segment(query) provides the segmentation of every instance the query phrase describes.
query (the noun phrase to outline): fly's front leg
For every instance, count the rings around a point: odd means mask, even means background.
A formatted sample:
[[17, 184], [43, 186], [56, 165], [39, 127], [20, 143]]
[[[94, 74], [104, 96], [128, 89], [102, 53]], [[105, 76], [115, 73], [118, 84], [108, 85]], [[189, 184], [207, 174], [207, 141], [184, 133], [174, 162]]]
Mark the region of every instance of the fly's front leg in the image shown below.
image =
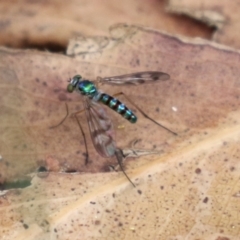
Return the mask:
[[55, 128], [61, 125], [61, 123], [62, 125], [64, 121], [65, 121], [69, 114], [69, 111], [67, 103], [65, 103], [66, 109], [66, 116], [56, 125], [49, 127], [51, 129]]
[[[85, 134], [81, 125], [77, 117], [77, 115], [78, 115], [84, 112], [84, 110], [84, 109], [77, 112], [71, 114], [71, 116], [75, 117], [76, 119], [81, 132], [84, 140], [85, 149], [86, 151], [86, 155], [85, 164], [87, 164], [89, 159], [88, 146], [87, 148], [86, 138]], [[69, 115], [69, 111], [67, 103], [65, 103], [66, 105], [66, 115], [57, 125], [53, 126], [50, 127], [50, 129], [56, 128], [57, 127], [64, 123], [65, 119], [66, 120]]]
[[138, 110], [143, 116], [151, 121], [157, 125], [161, 127], [175, 135], [177, 135], [177, 133], [176, 133], [164, 126], [157, 122], [152, 118], [150, 117], [140, 108], [127, 96], [122, 92], [118, 92], [120, 93], [117, 93], [113, 95], [114, 97], [122, 95]]

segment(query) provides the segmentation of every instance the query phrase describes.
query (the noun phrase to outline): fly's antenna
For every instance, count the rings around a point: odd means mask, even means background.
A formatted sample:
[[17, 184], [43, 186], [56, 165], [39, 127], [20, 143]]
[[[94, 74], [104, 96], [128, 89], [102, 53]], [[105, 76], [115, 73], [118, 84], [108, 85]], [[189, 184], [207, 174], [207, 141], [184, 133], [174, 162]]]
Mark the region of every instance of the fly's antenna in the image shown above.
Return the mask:
[[68, 72], [68, 77], [67, 82], [71, 82], [72, 77], [71, 79], [70, 75], [71, 76]]

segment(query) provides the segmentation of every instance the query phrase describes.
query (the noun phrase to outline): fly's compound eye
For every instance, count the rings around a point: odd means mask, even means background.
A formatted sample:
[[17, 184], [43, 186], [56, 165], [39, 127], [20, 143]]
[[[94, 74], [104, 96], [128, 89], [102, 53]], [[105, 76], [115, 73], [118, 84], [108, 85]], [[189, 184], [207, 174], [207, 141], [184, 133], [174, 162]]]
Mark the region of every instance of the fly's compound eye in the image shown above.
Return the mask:
[[70, 78], [70, 82], [67, 87], [67, 91], [71, 93], [73, 92], [77, 85], [80, 81], [82, 78], [80, 75], [75, 75], [71, 80]]
[[73, 80], [78, 81], [79, 81], [83, 78], [82, 77], [81, 75], [75, 75], [73, 78]]
[[75, 88], [72, 84], [68, 84], [67, 89], [68, 92], [71, 93], [73, 92]]

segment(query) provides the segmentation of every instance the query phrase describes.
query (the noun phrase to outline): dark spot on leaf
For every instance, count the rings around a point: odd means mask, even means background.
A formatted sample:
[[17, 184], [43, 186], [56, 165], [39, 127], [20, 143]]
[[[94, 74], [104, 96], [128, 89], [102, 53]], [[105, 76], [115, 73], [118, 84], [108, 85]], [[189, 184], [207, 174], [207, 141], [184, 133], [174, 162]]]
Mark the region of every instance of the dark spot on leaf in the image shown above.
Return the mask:
[[141, 196], [142, 192], [141, 190], [140, 190], [137, 191]]
[[49, 225], [49, 223], [45, 218], [44, 222], [48, 225]]
[[61, 93], [58, 95], [58, 99], [61, 101], [66, 101], [67, 99], [67, 97], [65, 93]]
[[220, 236], [215, 240], [231, 240], [227, 237], [220, 237]]
[[95, 225], [100, 225], [102, 223], [98, 220], [96, 220], [95, 223]]
[[56, 93], [60, 92], [62, 90], [60, 89], [53, 89], [53, 92]]
[[37, 77], [35, 80], [36, 82], [40, 82], [40, 81]]
[[201, 173], [201, 169], [199, 168], [198, 167], [195, 171], [196, 174], [200, 174]]
[[23, 223], [23, 227], [26, 229], [30, 228], [29, 227], [27, 224]]
[[42, 84], [44, 85], [42, 86], [47, 86], [47, 82], [44, 81]]
[[92, 205], [96, 204], [96, 202], [90, 201], [90, 204], [94, 204]]
[[205, 197], [203, 200], [204, 203], [207, 203], [208, 201], [208, 197]]

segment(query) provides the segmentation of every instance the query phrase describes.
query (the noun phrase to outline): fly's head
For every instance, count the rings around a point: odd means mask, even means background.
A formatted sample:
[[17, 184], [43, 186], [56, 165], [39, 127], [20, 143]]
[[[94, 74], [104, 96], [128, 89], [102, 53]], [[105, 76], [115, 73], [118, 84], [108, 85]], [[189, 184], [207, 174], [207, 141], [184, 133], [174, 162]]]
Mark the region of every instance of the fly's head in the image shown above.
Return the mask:
[[87, 96], [91, 98], [97, 93], [97, 89], [93, 82], [92, 82], [88, 80], [82, 79], [83, 78], [79, 75], [76, 75], [68, 81], [70, 82], [67, 87], [67, 91], [71, 93], [72, 92], [75, 90], [76, 90], [81, 93], [81, 95]]
[[77, 88], [79, 82], [81, 82], [82, 77], [79, 75], [75, 75], [74, 77], [69, 79], [69, 83], [67, 87], [67, 91], [71, 93]]

